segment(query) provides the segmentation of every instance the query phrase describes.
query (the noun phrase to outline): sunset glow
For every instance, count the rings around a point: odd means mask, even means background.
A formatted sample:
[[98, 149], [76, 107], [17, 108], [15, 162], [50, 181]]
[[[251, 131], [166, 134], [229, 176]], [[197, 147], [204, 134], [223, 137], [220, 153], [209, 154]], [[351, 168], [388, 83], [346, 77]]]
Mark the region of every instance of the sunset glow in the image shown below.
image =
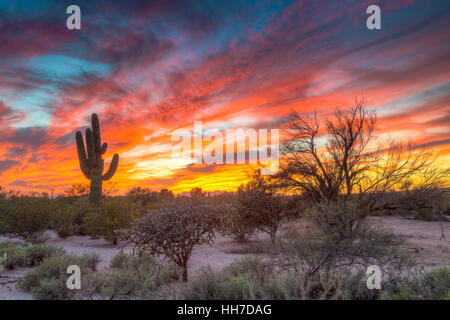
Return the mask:
[[91, 113], [99, 114], [103, 140], [110, 145], [104, 157], [107, 168], [114, 153], [120, 154], [119, 167], [112, 181], [121, 193], [134, 186], [143, 186], [158, 190], [165, 187], [178, 194], [197, 186], [206, 191], [233, 190], [246, 179], [246, 165], [205, 165], [173, 160], [171, 134], [175, 129], [193, 130], [194, 121], [202, 121], [205, 128], [220, 129], [237, 128], [274, 129], [282, 126], [291, 112], [309, 113], [315, 111], [325, 118], [337, 107], [347, 108], [353, 105], [356, 98], [365, 97], [368, 109], [378, 112], [377, 135], [408, 139], [439, 154], [437, 166], [449, 166], [450, 153], [450, 1], [379, 1], [382, 12], [382, 30], [367, 30], [365, 9], [374, 1], [244, 1], [239, 3], [232, 1], [76, 1], [82, 12], [82, 30], [67, 30], [65, 1], [0, 1], [0, 185], [7, 189], [63, 192], [70, 184], [87, 182], [80, 171], [75, 142], [75, 132], [88, 126]]

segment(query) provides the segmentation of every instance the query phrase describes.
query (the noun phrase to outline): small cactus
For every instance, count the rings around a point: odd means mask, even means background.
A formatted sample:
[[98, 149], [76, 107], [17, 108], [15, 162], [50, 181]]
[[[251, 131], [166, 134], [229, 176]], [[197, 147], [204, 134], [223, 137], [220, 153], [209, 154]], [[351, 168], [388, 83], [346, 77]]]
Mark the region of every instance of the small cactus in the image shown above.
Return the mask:
[[116, 171], [119, 159], [119, 154], [114, 154], [109, 168], [107, 172], [103, 175], [104, 163], [102, 156], [106, 151], [108, 145], [105, 143], [101, 144], [100, 127], [97, 114], [93, 113], [91, 119], [91, 128], [87, 128], [85, 133], [86, 145], [86, 150], [84, 145], [82, 133], [79, 131], [76, 132], [76, 141], [79, 161], [81, 170], [84, 176], [91, 181], [90, 184], [90, 194], [89, 199], [91, 204], [99, 204], [102, 194], [102, 181], [111, 179]]

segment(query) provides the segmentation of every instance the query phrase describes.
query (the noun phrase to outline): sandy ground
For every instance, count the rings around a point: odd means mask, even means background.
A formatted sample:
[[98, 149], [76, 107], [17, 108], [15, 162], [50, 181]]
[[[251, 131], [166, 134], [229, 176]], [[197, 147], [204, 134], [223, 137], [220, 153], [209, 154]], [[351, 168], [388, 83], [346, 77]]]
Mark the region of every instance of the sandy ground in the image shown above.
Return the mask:
[[[393, 232], [406, 238], [406, 249], [415, 254], [423, 266], [427, 269], [434, 269], [445, 265], [450, 267], [450, 222], [443, 223], [444, 233], [447, 239], [441, 239], [441, 224], [437, 222], [420, 221], [407, 219], [400, 217], [378, 217], [374, 219], [393, 231]], [[236, 260], [246, 256], [244, 245], [238, 243], [227, 237], [218, 236], [212, 246], [198, 246], [194, 249], [188, 265], [188, 272], [190, 277], [195, 276], [203, 268], [209, 265], [212, 269], [220, 269]], [[65, 239], [60, 239], [54, 235], [48, 242], [53, 245], [62, 247], [69, 253], [80, 255], [84, 253], [96, 253], [100, 255], [101, 260], [98, 266], [100, 270], [107, 268], [112, 257], [118, 253], [120, 248], [102, 239], [92, 239], [86, 236], [72, 236]], [[0, 299], [32, 299], [31, 295], [16, 288], [17, 280], [30, 269], [19, 269], [3, 272], [0, 277]], [[130, 252], [131, 248], [125, 247], [124, 252]], [[259, 241], [265, 236], [261, 236], [254, 241]], [[1, 242], [7, 239], [0, 237]]]
[[[418, 256], [416, 256], [421, 265], [427, 270], [438, 268], [444, 266], [450, 267], [450, 222], [423, 221], [403, 218], [396, 216], [388, 216], [374, 219], [382, 223], [386, 228], [391, 229], [393, 233], [401, 236], [406, 239], [405, 247]], [[443, 228], [445, 239], [441, 239], [441, 226]]]

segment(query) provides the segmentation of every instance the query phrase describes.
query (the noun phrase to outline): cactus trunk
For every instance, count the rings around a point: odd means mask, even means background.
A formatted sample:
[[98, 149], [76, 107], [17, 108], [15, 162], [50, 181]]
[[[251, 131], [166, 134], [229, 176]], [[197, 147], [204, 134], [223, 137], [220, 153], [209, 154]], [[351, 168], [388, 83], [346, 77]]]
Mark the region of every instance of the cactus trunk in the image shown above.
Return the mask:
[[106, 151], [108, 145], [105, 143], [101, 144], [100, 127], [97, 115], [94, 113], [91, 118], [91, 128], [87, 128], [85, 137], [86, 139], [86, 150], [85, 148], [82, 134], [78, 131], [76, 134], [76, 142], [80, 167], [84, 176], [91, 181], [90, 186], [90, 194], [89, 198], [91, 204], [98, 205], [100, 202], [102, 195], [102, 182], [110, 179], [114, 175], [118, 165], [119, 158], [118, 154], [114, 154], [108, 171], [103, 176], [104, 162], [102, 156]]
[[96, 167], [91, 170], [90, 189], [90, 203], [97, 204], [100, 202], [102, 195], [102, 174], [103, 168], [98, 168]]

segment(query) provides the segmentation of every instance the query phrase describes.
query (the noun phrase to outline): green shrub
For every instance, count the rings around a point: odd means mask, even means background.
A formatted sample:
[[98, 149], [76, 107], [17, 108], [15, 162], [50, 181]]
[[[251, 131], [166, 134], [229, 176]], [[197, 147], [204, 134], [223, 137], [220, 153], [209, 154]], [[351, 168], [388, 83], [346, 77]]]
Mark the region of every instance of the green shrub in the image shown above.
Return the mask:
[[245, 184], [240, 186], [237, 193], [236, 214], [236, 219], [245, 226], [244, 230], [252, 227], [266, 233], [270, 236], [272, 242], [275, 242], [276, 235], [279, 227], [283, 219], [293, 213], [288, 207], [288, 202], [285, 197], [275, 192], [275, 188], [272, 184], [272, 180], [267, 176], [262, 175], [260, 168], [250, 175], [250, 180]]
[[234, 277], [228, 275], [224, 272], [215, 272], [210, 267], [201, 272], [201, 274], [195, 279], [190, 282], [187, 289], [183, 293], [184, 299], [193, 300], [232, 300], [253, 299], [255, 298], [254, 291], [254, 282], [246, 275], [241, 275]]
[[84, 220], [90, 208], [89, 199], [88, 195], [83, 195], [85, 196], [75, 197], [77, 198], [73, 201], [73, 205], [75, 212], [75, 216], [73, 224], [73, 230], [74, 234], [81, 235], [86, 235], [87, 233]]
[[344, 278], [343, 283], [344, 298], [348, 300], [377, 300], [381, 298], [381, 290], [377, 289], [368, 289], [366, 281], [367, 279], [365, 274], [365, 270], [361, 270], [355, 274], [352, 274]]
[[21, 267], [25, 266], [25, 259], [24, 250], [21, 249], [17, 247], [12, 247], [10, 248], [6, 248], [2, 250], [0, 250], [0, 254], [3, 258], [3, 265], [5, 269], [7, 269], [11, 270], [17, 267]]
[[439, 269], [417, 275], [403, 280], [400, 284], [393, 288], [391, 293], [385, 296], [386, 299], [401, 300], [444, 300], [449, 298], [450, 288], [450, 268], [444, 267]]
[[[90, 288], [84, 284], [87, 282], [83, 280], [92, 276], [93, 271], [89, 266], [90, 255], [86, 255], [80, 257], [64, 254], [58, 254], [44, 259], [42, 262], [26, 274], [21, 280], [19, 284], [20, 288], [33, 294], [38, 299], [47, 299], [51, 300], [56, 299], [67, 299], [82, 298]], [[69, 265], [76, 265], [80, 267], [82, 277], [82, 290], [71, 290], [67, 288], [67, 283], [68, 275], [66, 272]]]
[[113, 268], [121, 268], [125, 267], [129, 259], [129, 255], [122, 252], [120, 252], [112, 258], [110, 262], [110, 267]]
[[317, 275], [312, 279], [306, 280], [304, 276], [299, 272], [291, 271], [284, 271], [276, 268], [267, 261], [257, 258], [245, 258], [236, 262], [219, 271], [214, 271], [210, 268], [204, 269], [197, 278], [189, 283], [188, 287], [183, 292], [183, 297], [187, 299], [210, 300], [236, 300], [249, 299], [268, 300], [321, 299], [340, 299], [343, 297], [342, 286], [342, 281], [332, 273], [325, 275]]
[[61, 238], [68, 237], [74, 233], [74, 223], [76, 216], [76, 212], [74, 206], [68, 202], [65, 198], [59, 198], [54, 200], [52, 204], [51, 219], [51, 229], [55, 230]]
[[88, 234], [92, 236], [102, 236], [107, 240], [117, 243], [117, 237], [114, 231], [129, 227], [136, 218], [140, 217], [141, 213], [138, 206], [130, 202], [123, 198], [113, 198], [109, 197], [101, 200], [101, 203], [99, 207], [91, 206], [84, 219], [86, 229]]
[[[19, 284], [20, 288], [31, 293], [38, 299], [157, 299], [168, 298], [172, 297], [172, 291], [170, 284], [179, 279], [181, 274], [180, 269], [172, 263], [164, 263], [147, 253], [143, 253], [139, 256], [129, 255], [121, 253], [112, 260], [111, 269], [103, 272], [95, 272], [99, 257], [95, 254], [85, 254], [81, 257], [59, 253], [45, 259], [22, 278]], [[66, 272], [69, 265], [78, 265], [81, 270], [81, 290], [71, 290], [67, 288], [67, 280], [69, 276]]]
[[101, 295], [110, 299], [157, 299], [168, 298], [171, 296], [169, 284], [179, 279], [181, 275], [181, 270], [173, 263], [165, 263], [158, 260], [148, 252], [143, 252], [140, 256], [120, 253], [113, 258], [110, 265], [112, 269], [108, 272], [102, 275]]
[[49, 221], [51, 209], [51, 200], [46, 195], [40, 196], [35, 195], [29, 196], [20, 195], [18, 196], [12, 196], [3, 201], [2, 210], [3, 211], [0, 216], [0, 233], [21, 237], [25, 239], [30, 238], [37, 234], [41, 233], [49, 227]]
[[34, 245], [28, 246], [23, 249], [25, 266], [29, 266], [29, 267], [38, 265], [40, 263], [45, 259], [55, 255], [59, 255], [64, 253], [64, 249], [45, 244], [41, 244], [39, 245]]
[[259, 258], [248, 257], [250, 258], [244, 258], [231, 264], [220, 271], [214, 271], [209, 267], [201, 271], [198, 277], [190, 282], [188, 286], [183, 293], [184, 299], [195, 300], [232, 300], [253, 299], [262, 298], [261, 287], [267, 277], [273, 276], [270, 265], [266, 262]]
[[256, 231], [255, 226], [247, 221], [246, 216], [240, 212], [240, 208], [235, 204], [227, 208], [228, 209], [221, 220], [221, 233], [224, 235], [228, 235], [232, 237], [236, 241], [241, 242], [245, 242], [249, 241]]
[[90, 253], [88, 254], [86, 253], [81, 256], [81, 259], [86, 267], [93, 271], [96, 271], [98, 263], [101, 261], [100, 255], [97, 253]]
[[37, 265], [44, 259], [55, 255], [62, 254], [64, 250], [47, 244], [31, 245], [27, 245], [11, 242], [0, 243], [0, 256], [4, 257], [6, 253], [6, 258], [4, 262], [3, 261], [3, 266], [8, 269], [13, 269], [17, 267], [32, 267]]
[[29, 243], [37, 245], [38, 244], [44, 244], [48, 239], [48, 235], [43, 230], [34, 233], [26, 237], [25, 240]]

